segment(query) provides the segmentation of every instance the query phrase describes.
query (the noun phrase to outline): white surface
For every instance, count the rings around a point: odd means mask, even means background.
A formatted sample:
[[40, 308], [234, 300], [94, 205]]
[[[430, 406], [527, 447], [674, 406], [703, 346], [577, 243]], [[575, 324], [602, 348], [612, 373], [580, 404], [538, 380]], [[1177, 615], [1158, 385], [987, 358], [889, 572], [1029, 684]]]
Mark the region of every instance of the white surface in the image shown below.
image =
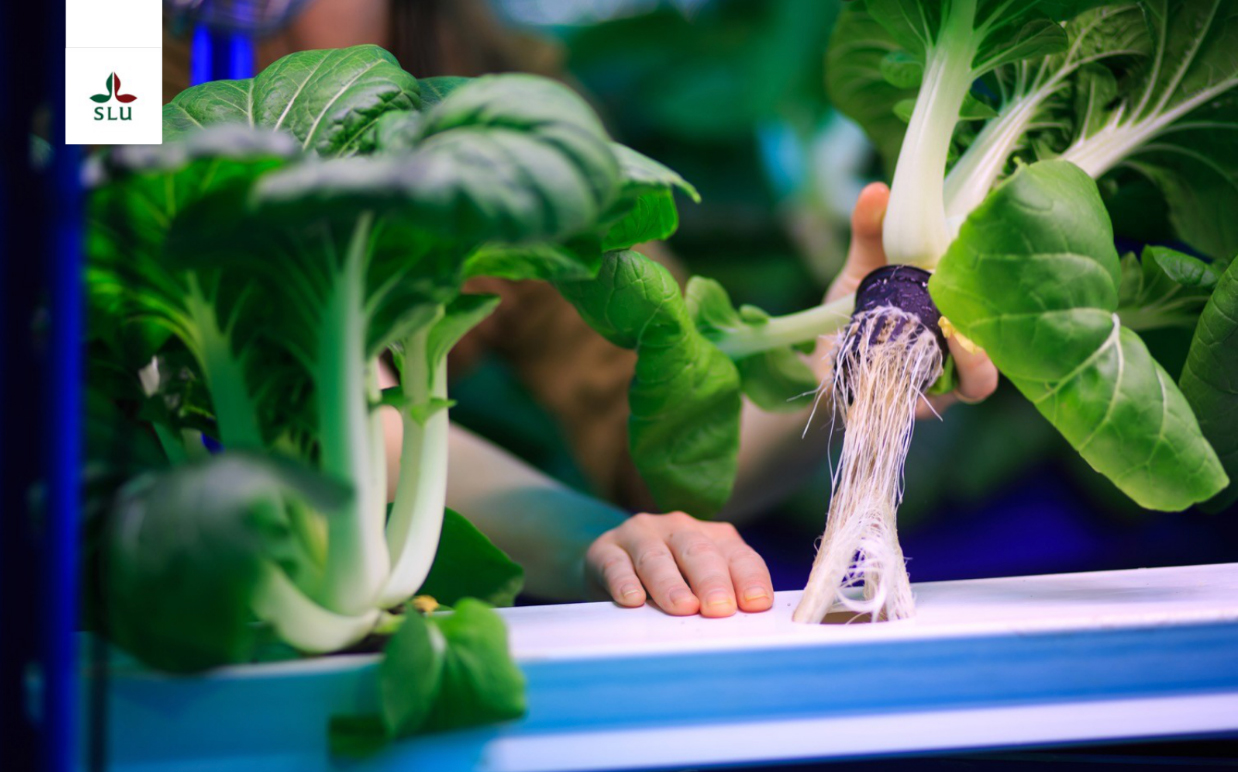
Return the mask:
[[489, 772], [563, 772], [570, 770], [628, 769], [781, 761], [1020, 746], [1206, 734], [1233, 731], [1238, 724], [1238, 694], [1192, 696], [929, 712], [620, 731], [578, 732], [498, 739], [487, 744], [480, 769]]
[[64, 0], [66, 13], [66, 48], [160, 48], [162, 44], [162, 0]]
[[998, 634], [1238, 621], [1238, 564], [1211, 565], [913, 584], [918, 612], [915, 618], [898, 622], [804, 625], [791, 622], [791, 613], [800, 595], [799, 591], [778, 592], [771, 611], [719, 619], [670, 616], [651, 606], [626, 610], [609, 603], [526, 607], [503, 610], [514, 655], [520, 662], [746, 648], [846, 644], [870, 640], [906, 640]]

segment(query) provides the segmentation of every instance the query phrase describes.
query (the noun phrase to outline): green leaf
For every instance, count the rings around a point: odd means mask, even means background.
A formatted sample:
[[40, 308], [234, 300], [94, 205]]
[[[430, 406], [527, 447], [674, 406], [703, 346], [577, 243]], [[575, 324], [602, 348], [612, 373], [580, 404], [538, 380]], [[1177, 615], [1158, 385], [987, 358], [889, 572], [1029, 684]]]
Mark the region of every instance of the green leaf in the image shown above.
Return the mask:
[[[887, 30], [869, 14], [862, 3], [852, 2], [845, 5], [834, 28], [826, 54], [826, 83], [831, 101], [841, 112], [861, 126], [877, 148], [887, 175], [892, 177], [907, 123], [896, 114], [894, 106], [905, 100], [914, 100], [919, 86], [896, 87], [888, 81], [882, 67], [887, 58], [899, 50], [899, 46]], [[916, 60], [909, 55], [903, 54], [907, 59]]]
[[1097, 100], [1087, 119], [1078, 121], [1074, 140], [1063, 156], [1097, 177], [1123, 164], [1157, 183], [1168, 205], [1169, 218], [1179, 238], [1213, 259], [1228, 260], [1238, 251], [1238, 220], [1231, 215], [1238, 210], [1238, 144], [1233, 141], [1238, 122], [1238, 24], [1234, 23], [1238, 0], [1143, 0], [1139, 5], [1144, 14], [1147, 55], [1123, 75], [1115, 99]]
[[625, 249], [640, 243], [668, 238], [677, 230], [679, 222], [678, 213], [674, 202], [673, 191], [678, 189], [685, 193], [695, 202], [701, 201], [698, 192], [678, 174], [665, 166], [622, 145], [612, 142], [612, 148], [620, 164], [621, 183], [620, 200], [613, 209], [624, 214], [610, 228], [603, 241], [603, 251]]
[[[807, 407], [814, 397], [818, 384], [816, 377], [798, 353], [790, 347], [776, 348], [736, 360], [743, 392], [759, 407], [769, 412], [794, 412]], [[769, 323], [768, 315], [752, 306], [744, 306], [736, 312], [725, 289], [717, 281], [697, 276], [689, 281], [685, 295], [689, 313], [701, 334], [713, 341], [718, 341], [745, 328], [760, 327]]]
[[380, 665], [379, 680], [383, 722], [391, 736], [409, 736], [421, 730], [434, 707], [442, 686], [445, 654], [441, 636], [421, 614], [411, 611], [404, 617], [400, 627], [384, 648], [384, 658]]
[[662, 240], [670, 237], [678, 228], [679, 220], [672, 193], [668, 191], [658, 191], [638, 196], [630, 210], [607, 232], [602, 245], [603, 251], [611, 251], [628, 248], [645, 242]]
[[[1201, 430], [1216, 451], [1231, 481], [1238, 477], [1238, 358], [1234, 355], [1238, 348], [1238, 266], [1235, 260], [1220, 279], [1200, 317], [1179, 383], [1183, 394], [1199, 420]], [[1230, 484], [1227, 489], [1208, 503], [1208, 508], [1219, 511], [1233, 504], [1238, 498], [1238, 486]]]
[[497, 295], [475, 294], [462, 294], [455, 298], [447, 305], [443, 316], [435, 322], [429, 333], [427, 344], [427, 356], [431, 364], [429, 377], [433, 377], [433, 370], [438, 364], [445, 361], [449, 352], [464, 336], [492, 313], [501, 301]]
[[741, 403], [739, 374], [734, 364], [698, 331], [674, 279], [666, 269], [636, 251], [607, 252], [596, 280], [555, 283], [564, 297], [570, 301], [590, 325], [612, 343], [638, 352], [636, 375], [629, 392], [631, 457], [658, 502], [665, 510], [683, 510], [702, 517], [713, 513], [728, 500], [736, 471]]
[[431, 617], [428, 622], [445, 644], [439, 694], [421, 731], [441, 731], [485, 724], [518, 718], [526, 712], [524, 677], [513, 661], [508, 650], [506, 631], [502, 619], [488, 606], [480, 601], [467, 598], [460, 600], [451, 614]]
[[302, 467], [267, 457], [233, 451], [133, 482], [118, 498], [109, 530], [106, 562], [108, 634], [116, 643], [152, 667], [178, 672], [190, 672], [250, 659], [260, 638], [250, 604], [269, 556], [295, 549], [282, 509], [283, 497], [291, 496], [325, 511], [349, 498], [348, 490]]
[[600, 264], [602, 251], [595, 237], [580, 237], [561, 244], [514, 245], [497, 243], [483, 245], [470, 255], [465, 265], [465, 277], [485, 276], [514, 280], [540, 279], [545, 281], [584, 279], [594, 277]]
[[782, 348], [739, 359], [736, 363], [740, 373], [743, 392], [760, 408], [769, 412], [793, 412], [802, 410], [812, 403], [819, 385], [815, 376], [798, 353], [788, 348]]
[[471, 79], [467, 77], [451, 76], [437, 76], [439, 77], [424, 78], [419, 80], [423, 109], [427, 109], [436, 105], [441, 102], [456, 89], [468, 83]]
[[517, 718], [525, 713], [524, 678], [508, 653], [506, 633], [502, 620], [487, 604], [466, 597], [450, 614], [426, 618], [410, 613], [385, 648], [385, 656], [379, 674], [384, 723], [392, 736], [403, 736], [468, 727]]
[[290, 219], [312, 203], [334, 211], [374, 211], [392, 215], [438, 238], [471, 247], [487, 242], [522, 243], [569, 238], [597, 227], [618, 193], [619, 168], [607, 136], [588, 105], [564, 86], [544, 78], [525, 75], [496, 75], [475, 79], [457, 89], [425, 115], [419, 126], [415, 152], [307, 164], [264, 178], [255, 198], [262, 209], [286, 211]]
[[1094, 183], [1074, 165], [1054, 161], [1027, 166], [994, 191], [968, 219], [931, 280], [929, 290], [941, 310], [961, 332], [986, 350], [994, 363], [1088, 462], [1143, 507], [1176, 511], [1209, 498], [1226, 485], [1226, 476], [1184, 397], [1135, 333], [1121, 326], [1117, 316], [1120, 269], [1107, 216]]
[[445, 513], [439, 545], [430, 573], [417, 594], [430, 596], [443, 605], [456, 606], [462, 598], [472, 597], [498, 607], [511, 606], [523, 585], [523, 569], [498, 548], [466, 518], [449, 509]]
[[903, 51], [893, 51], [881, 59], [879, 66], [879, 70], [885, 82], [898, 89], [913, 89], [918, 88], [923, 78], [924, 68], [923, 61]]
[[1139, 260], [1132, 253], [1123, 257], [1118, 312], [1124, 326], [1134, 330], [1152, 329], [1164, 327], [1194, 327], [1201, 311], [1221, 273], [1215, 265], [1166, 247], [1149, 246], [1145, 248]]
[[417, 80], [400, 68], [393, 55], [374, 45], [361, 45], [348, 48], [302, 51], [284, 56], [250, 79], [212, 81], [183, 91], [163, 108], [163, 141], [173, 142], [204, 127], [221, 123], [235, 123], [292, 134], [304, 149], [326, 156], [352, 155], [364, 149], [376, 121], [386, 112], [417, 110], [422, 104]]

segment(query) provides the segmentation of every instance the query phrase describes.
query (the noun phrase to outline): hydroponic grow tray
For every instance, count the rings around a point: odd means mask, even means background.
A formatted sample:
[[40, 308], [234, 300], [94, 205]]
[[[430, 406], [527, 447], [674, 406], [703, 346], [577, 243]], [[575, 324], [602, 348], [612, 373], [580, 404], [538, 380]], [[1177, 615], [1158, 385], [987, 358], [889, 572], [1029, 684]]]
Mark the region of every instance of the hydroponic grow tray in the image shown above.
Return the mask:
[[376, 657], [355, 656], [227, 669], [201, 678], [170, 678], [130, 669], [112, 673], [106, 714], [109, 768], [126, 772], [364, 770], [590, 770], [685, 767], [1212, 734], [1238, 730], [1238, 564], [919, 584], [917, 619], [891, 623], [796, 625], [789, 620], [799, 592], [778, 592], [773, 611], [718, 620], [670, 617], [651, 607], [625, 610], [603, 603], [505, 609], [514, 654], [528, 678], [528, 715], [505, 725], [405, 741], [364, 763], [331, 761], [327, 753], [326, 723], [332, 714], [361, 712], [373, 705]]

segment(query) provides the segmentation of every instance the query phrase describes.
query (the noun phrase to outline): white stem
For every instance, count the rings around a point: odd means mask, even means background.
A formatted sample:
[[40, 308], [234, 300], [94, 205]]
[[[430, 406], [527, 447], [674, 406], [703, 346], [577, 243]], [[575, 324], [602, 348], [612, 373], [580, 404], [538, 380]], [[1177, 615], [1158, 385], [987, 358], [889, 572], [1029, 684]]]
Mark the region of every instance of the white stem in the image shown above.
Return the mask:
[[[415, 593], [428, 575], [438, 548], [446, 499], [449, 420], [447, 408], [442, 407], [419, 423], [405, 409], [402, 413], [403, 435], [399, 477], [386, 538], [393, 563], [388, 579], [380, 595], [380, 605], [389, 608], [403, 602]], [[409, 405], [422, 405], [447, 398], [446, 361], [440, 361], [432, 369], [427, 361], [426, 339], [429, 332], [428, 328], [413, 335], [404, 347], [405, 371], [402, 375], [402, 388]]]
[[972, 62], [975, 51], [973, 28], [976, 0], [956, 0], [942, 26], [941, 37], [927, 53], [924, 78], [898, 158], [884, 228], [883, 242], [888, 261], [932, 268], [946, 251], [951, 240], [946, 218], [942, 184], [951, 140], [961, 107], [972, 83]]
[[833, 301], [804, 311], [773, 318], [763, 325], [743, 328], [716, 341], [716, 346], [731, 358], [738, 359], [769, 350], [813, 341], [823, 335], [831, 335], [849, 324], [855, 301], [854, 293]]
[[374, 468], [383, 464], [383, 456], [373, 457], [374, 445], [364, 352], [367, 316], [364, 309], [365, 271], [371, 217], [361, 217], [348, 248], [342, 271], [336, 276], [323, 313], [316, 364], [319, 369], [316, 395], [321, 445], [321, 470], [329, 476], [351, 485], [353, 498], [343, 511], [328, 514], [328, 549], [324, 576], [323, 599], [327, 606], [343, 614], [357, 614], [372, 607], [390, 566], [383, 532], [386, 516], [385, 487], [373, 488]]
[[1232, 78], [1213, 85], [1178, 104], [1172, 109], [1163, 113], [1151, 113], [1148, 117], [1123, 121], [1124, 115], [1120, 110], [1103, 128], [1089, 136], [1078, 140], [1064, 152], [1061, 158], [1077, 165], [1091, 177], [1098, 178], [1133, 154], [1149, 141], [1171, 130], [1174, 123], [1192, 111], [1238, 85], [1238, 78]]
[[381, 619], [381, 612], [375, 608], [358, 615], [343, 615], [334, 613], [318, 605], [297, 588], [280, 567], [269, 562], [264, 568], [260, 585], [251, 602], [252, 609], [257, 616], [273, 626], [282, 640], [301, 651], [309, 653], [330, 653], [357, 643], [370, 633]]

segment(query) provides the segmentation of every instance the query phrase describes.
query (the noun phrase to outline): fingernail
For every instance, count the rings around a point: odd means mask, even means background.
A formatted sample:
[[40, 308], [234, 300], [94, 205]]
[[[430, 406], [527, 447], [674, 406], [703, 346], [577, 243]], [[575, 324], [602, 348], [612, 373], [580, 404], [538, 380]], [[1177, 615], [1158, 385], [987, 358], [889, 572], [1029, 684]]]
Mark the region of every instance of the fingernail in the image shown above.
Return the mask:
[[669, 595], [668, 600], [672, 606], [680, 606], [690, 603], [693, 597], [690, 591], [683, 589], [673, 590]]
[[630, 601], [634, 601], [640, 598], [641, 592], [639, 588], [632, 585], [624, 587], [621, 591], [621, 597], [625, 600]]
[[705, 605], [710, 608], [715, 609], [729, 607], [733, 605], [733, 601], [728, 593], [722, 590], [716, 590], [709, 593], [705, 599]]
[[760, 601], [769, 599], [769, 593], [762, 587], [757, 586], [749, 588], [744, 592], [743, 597], [745, 601], [750, 602]]

